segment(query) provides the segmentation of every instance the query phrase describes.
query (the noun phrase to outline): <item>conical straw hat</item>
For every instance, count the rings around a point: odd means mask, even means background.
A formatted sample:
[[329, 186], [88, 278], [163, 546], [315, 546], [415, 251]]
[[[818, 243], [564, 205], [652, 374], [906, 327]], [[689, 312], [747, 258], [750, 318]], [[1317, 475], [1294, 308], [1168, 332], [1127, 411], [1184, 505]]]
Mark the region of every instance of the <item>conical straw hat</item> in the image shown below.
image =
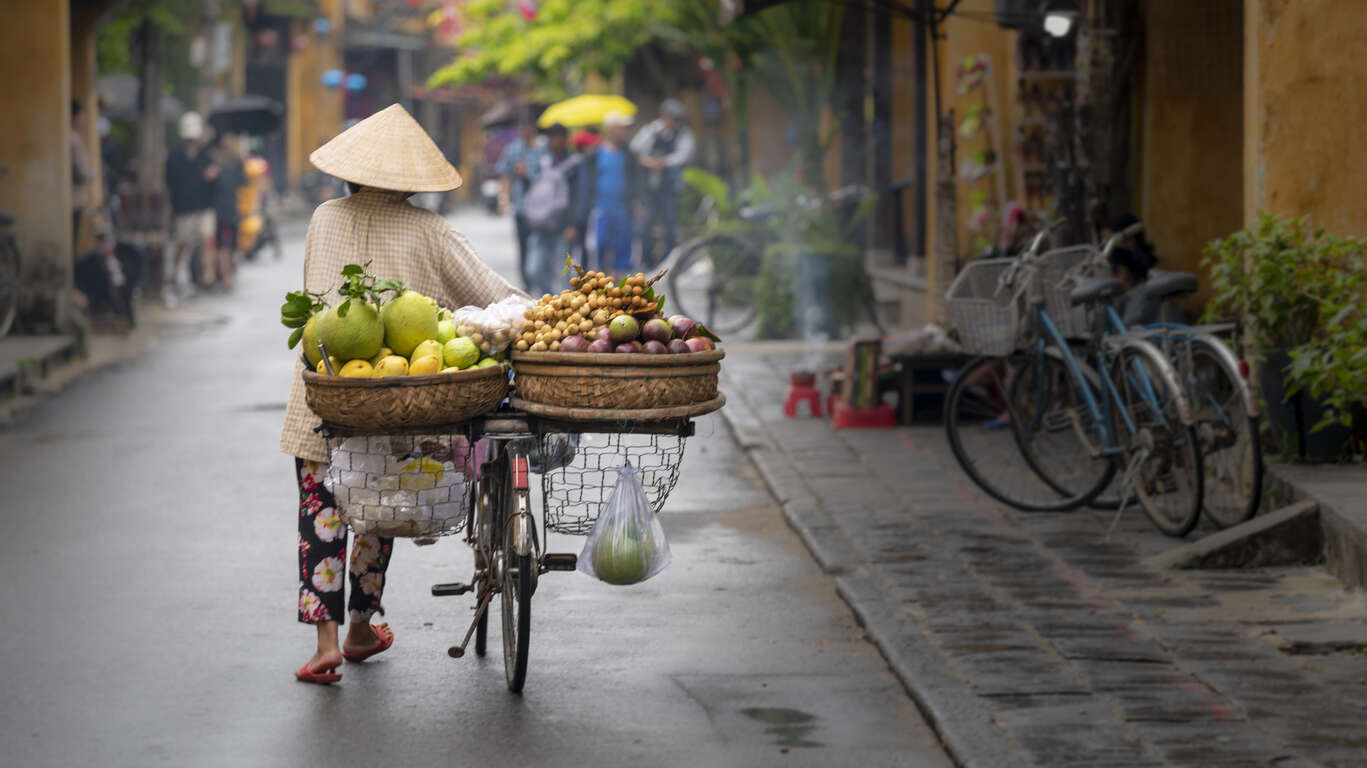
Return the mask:
[[404, 192], [440, 192], [456, 189], [462, 185], [461, 176], [414, 118], [400, 104], [393, 104], [361, 121], [311, 153], [309, 160], [321, 171], [361, 186]]

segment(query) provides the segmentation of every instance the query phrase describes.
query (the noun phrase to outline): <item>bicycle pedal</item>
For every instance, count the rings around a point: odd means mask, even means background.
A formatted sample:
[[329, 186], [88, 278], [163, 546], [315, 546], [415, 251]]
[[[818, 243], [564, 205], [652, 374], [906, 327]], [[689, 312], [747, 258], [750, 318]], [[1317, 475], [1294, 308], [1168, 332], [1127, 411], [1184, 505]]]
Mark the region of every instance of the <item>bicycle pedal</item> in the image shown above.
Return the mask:
[[542, 563], [546, 570], [553, 571], [575, 571], [577, 564], [577, 555], [572, 553], [554, 554], [549, 553], [542, 556]]
[[441, 584], [436, 584], [431, 587], [431, 594], [434, 596], [456, 596], [464, 594], [472, 590], [472, 586], [464, 583], [445, 583]]

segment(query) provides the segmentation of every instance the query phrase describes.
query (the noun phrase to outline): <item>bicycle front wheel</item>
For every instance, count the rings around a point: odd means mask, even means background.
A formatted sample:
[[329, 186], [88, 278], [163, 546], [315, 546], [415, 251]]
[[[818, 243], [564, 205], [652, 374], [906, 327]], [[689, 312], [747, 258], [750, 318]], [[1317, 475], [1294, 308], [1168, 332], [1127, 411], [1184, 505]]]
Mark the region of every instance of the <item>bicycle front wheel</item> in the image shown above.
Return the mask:
[[715, 333], [725, 336], [740, 332], [753, 323], [757, 314], [756, 300], [760, 263], [754, 245], [740, 238], [727, 235], [708, 235], [680, 245], [667, 277], [668, 289], [667, 298], [679, 312], [704, 324]]
[[[1012, 401], [1013, 386], [1020, 377], [1039, 378], [1028, 370], [1038, 364], [1036, 356], [1019, 353], [1006, 358], [976, 357], [958, 371], [946, 396], [944, 419], [946, 435], [955, 458], [973, 483], [994, 499], [1023, 511], [1061, 511], [1074, 508], [1084, 502], [1091, 487], [1069, 493], [1047, 483], [1026, 458], [1020, 428], [1031, 417]], [[1047, 399], [1032, 403], [1032, 411], [1045, 412], [1050, 407]], [[1053, 393], [1043, 392], [1040, 397], [1051, 397]]]
[[1079, 506], [1090, 502], [1108, 486], [1116, 473], [1115, 461], [1104, 451], [1108, 442], [1100, 427], [1104, 414], [1096, 412], [1084, 395], [1083, 386], [1089, 387], [1097, 410], [1104, 402], [1098, 376], [1090, 367], [1077, 359], [1077, 375], [1059, 355], [1046, 353], [1032, 358], [1011, 383], [1010, 400], [1021, 422], [1016, 430], [1024, 459], [1041, 479], [1064, 498], [1074, 499]]
[[1151, 521], [1162, 533], [1175, 537], [1183, 537], [1193, 529], [1199, 520], [1203, 491], [1203, 470], [1196, 431], [1182, 420], [1184, 393], [1177, 388], [1176, 376], [1167, 360], [1151, 345], [1131, 342], [1120, 349], [1113, 366], [1112, 375], [1124, 413], [1116, 412], [1114, 418], [1117, 434], [1128, 434], [1125, 453], [1129, 484], [1121, 493], [1132, 492]]
[[1257, 423], [1248, 408], [1243, 381], [1227, 350], [1215, 348], [1220, 342], [1212, 338], [1197, 336], [1190, 340], [1189, 396], [1201, 449], [1204, 474], [1204, 497], [1203, 510], [1214, 524], [1223, 528], [1242, 523], [1255, 515], [1261, 500], [1263, 467]]

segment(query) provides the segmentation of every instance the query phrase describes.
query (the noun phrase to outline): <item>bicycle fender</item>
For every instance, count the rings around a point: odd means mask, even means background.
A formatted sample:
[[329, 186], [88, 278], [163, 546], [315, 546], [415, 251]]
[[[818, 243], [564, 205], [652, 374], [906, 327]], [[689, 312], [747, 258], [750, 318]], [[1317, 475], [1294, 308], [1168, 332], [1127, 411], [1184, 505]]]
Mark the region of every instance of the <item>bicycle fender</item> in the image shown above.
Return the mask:
[[1171, 392], [1178, 411], [1179, 418], [1184, 426], [1192, 426], [1194, 422], [1193, 410], [1185, 389], [1181, 384], [1175, 368], [1155, 345], [1142, 339], [1134, 338], [1123, 338], [1120, 344], [1121, 348], [1133, 348], [1141, 350], [1153, 361], [1157, 363], [1158, 372]]
[[1193, 339], [1203, 341], [1209, 349], [1213, 350], [1227, 369], [1233, 373], [1233, 379], [1237, 382], [1242, 399], [1249, 415], [1255, 417], [1259, 415], [1260, 410], [1257, 402], [1248, 383], [1242, 375], [1239, 362], [1228, 345], [1212, 334], [1204, 331], [1193, 332]]

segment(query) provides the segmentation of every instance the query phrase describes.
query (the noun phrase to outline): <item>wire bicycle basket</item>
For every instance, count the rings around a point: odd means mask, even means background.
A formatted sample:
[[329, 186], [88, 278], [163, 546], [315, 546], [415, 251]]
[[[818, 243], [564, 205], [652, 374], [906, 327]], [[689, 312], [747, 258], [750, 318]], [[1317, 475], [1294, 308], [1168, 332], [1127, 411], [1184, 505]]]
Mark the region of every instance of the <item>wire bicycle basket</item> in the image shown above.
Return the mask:
[[403, 537], [431, 537], [455, 534], [464, 528], [474, 496], [474, 456], [469, 443], [463, 435], [361, 436], [329, 439], [331, 459], [323, 482], [336, 500], [341, 517], [355, 533]]
[[1071, 292], [1075, 284], [1069, 273], [1088, 260], [1095, 256], [1097, 252], [1094, 246], [1084, 244], [1048, 250], [1040, 255], [1036, 277], [1042, 293], [1047, 313], [1064, 338], [1084, 338], [1090, 336], [1093, 328], [1090, 313], [1086, 307], [1072, 305]]
[[979, 259], [966, 265], [954, 279], [946, 295], [951, 321], [959, 336], [959, 342], [965, 351], [973, 355], [1004, 356], [1014, 350], [1025, 329], [1028, 312], [1024, 299], [1024, 286], [1002, 285], [1002, 276], [1018, 261], [1014, 258]]
[[[659, 513], [678, 480], [686, 442], [686, 437], [659, 434], [593, 433], [582, 435], [572, 460], [551, 468], [541, 475], [546, 528], [557, 533], [576, 536], [587, 535], [592, 529], [602, 507], [615, 488], [619, 469], [627, 463], [636, 468], [648, 502], [654, 513]], [[543, 440], [555, 437], [547, 434]]]

